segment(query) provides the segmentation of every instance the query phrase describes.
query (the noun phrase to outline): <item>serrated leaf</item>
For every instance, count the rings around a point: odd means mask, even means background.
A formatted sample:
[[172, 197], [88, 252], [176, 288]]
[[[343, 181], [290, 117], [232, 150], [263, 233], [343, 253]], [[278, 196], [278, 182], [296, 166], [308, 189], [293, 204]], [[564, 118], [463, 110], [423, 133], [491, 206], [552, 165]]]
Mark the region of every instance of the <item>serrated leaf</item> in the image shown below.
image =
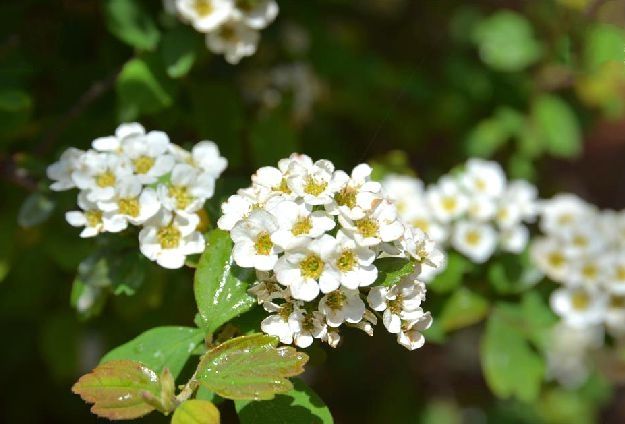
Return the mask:
[[481, 360], [485, 378], [490, 388], [498, 397], [505, 398], [515, 397], [526, 402], [530, 402], [536, 399], [539, 393], [544, 374], [544, 364], [542, 358], [531, 347], [521, 331], [519, 331], [517, 319], [522, 317], [522, 313], [516, 307], [509, 305], [498, 305], [488, 320], [485, 333], [481, 343]]
[[269, 399], [273, 398], [275, 394], [287, 392], [293, 388], [292, 384], [287, 378], [303, 373], [303, 368], [309, 357], [290, 346], [277, 347], [278, 339], [274, 337], [262, 334], [247, 335], [232, 339], [210, 350], [203, 356], [197, 369], [196, 378], [203, 386], [225, 398], [240, 400], [252, 399], [256, 400]]
[[253, 270], [240, 268], [235, 265], [232, 256], [232, 248], [233, 244], [228, 233], [221, 230], [214, 230], [207, 236], [208, 246], [201, 256], [195, 275], [194, 290], [199, 312], [199, 324], [211, 333], [225, 323], [252, 308], [256, 302], [254, 298], [247, 293], [248, 283], [254, 275]]
[[187, 400], [177, 407], [172, 417], [171, 424], [220, 424], [220, 415], [219, 411], [211, 401], [192, 399], [191, 400]]
[[469, 326], [481, 321], [487, 315], [489, 304], [488, 300], [482, 296], [463, 287], [454, 292], [446, 302], [440, 314], [439, 320], [443, 330], [448, 331], [455, 330]]
[[126, 359], [141, 362], [159, 374], [166, 367], [176, 379], [193, 351], [203, 341], [204, 331], [196, 328], [167, 326], [169, 327], [159, 327], [148, 330], [132, 340], [112, 350], [101, 359], [101, 364], [114, 360]]
[[106, 20], [109, 31], [122, 41], [134, 47], [144, 50], [151, 50], [156, 47], [160, 37], [160, 34], [156, 25], [147, 11], [140, 7], [140, 2], [132, 0], [107, 0], [105, 4]]
[[161, 387], [159, 377], [155, 372], [139, 362], [126, 360], [116, 360], [98, 366], [90, 373], [83, 376], [72, 386], [72, 391], [80, 396], [85, 401], [93, 404], [91, 412], [99, 416], [115, 420], [134, 419], [145, 415], [156, 409], [144, 400], [144, 392], [156, 397], [160, 396]]
[[298, 378], [292, 380], [294, 388], [287, 393], [276, 395], [274, 399], [262, 401], [235, 401], [235, 407], [241, 424], [263, 424], [267, 423], [282, 424], [330, 424], [334, 422], [329, 409], [314, 391]]
[[187, 74], [195, 62], [198, 40], [197, 34], [188, 27], [179, 26], [164, 35], [160, 48], [161, 57], [165, 66], [167, 74], [172, 78], [180, 78]]
[[571, 158], [581, 154], [582, 143], [581, 132], [577, 118], [571, 107], [564, 100], [552, 95], [544, 94], [537, 98], [533, 105], [532, 112], [532, 117], [536, 128], [542, 138], [547, 150], [554, 156]]
[[378, 269], [378, 276], [374, 284], [375, 285], [392, 286], [398, 283], [402, 277], [406, 276], [414, 272], [415, 268], [415, 264], [411, 261], [403, 258], [382, 258], [375, 261], [375, 265]]

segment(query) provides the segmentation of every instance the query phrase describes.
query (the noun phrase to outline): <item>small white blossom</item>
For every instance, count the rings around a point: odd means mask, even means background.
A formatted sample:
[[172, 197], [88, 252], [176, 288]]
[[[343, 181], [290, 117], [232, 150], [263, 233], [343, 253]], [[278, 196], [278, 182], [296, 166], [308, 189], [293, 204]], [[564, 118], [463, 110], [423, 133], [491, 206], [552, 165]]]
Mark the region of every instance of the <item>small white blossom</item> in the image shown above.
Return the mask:
[[161, 205], [154, 190], [150, 188], [143, 189], [141, 182], [136, 176], [129, 176], [121, 179], [117, 185], [115, 194], [112, 199], [98, 202], [98, 208], [108, 216], [137, 225], [143, 224], [160, 210]]
[[306, 312], [300, 309], [296, 309], [289, 317], [288, 322], [293, 335], [294, 344], [301, 348], [307, 348], [313, 343], [314, 339], [321, 339], [327, 336], [327, 327], [324, 315], [320, 311]]
[[452, 246], [458, 251], [469, 258], [476, 263], [483, 263], [491, 257], [497, 246], [497, 233], [493, 227], [488, 224], [478, 223], [467, 221], [461, 221], [455, 225], [451, 241]]
[[47, 167], [47, 177], [55, 182], [50, 185], [51, 190], [56, 191], [65, 191], [77, 187], [72, 177], [73, 172], [76, 171], [84, 155], [84, 151], [74, 148], [69, 148], [63, 152], [63, 153], [58, 161]]
[[372, 168], [364, 163], [354, 168], [350, 177], [344, 171], [336, 171], [333, 183], [337, 189], [332, 202], [326, 205], [326, 209], [333, 214], [342, 214], [352, 220], [356, 220], [364, 218], [367, 212], [378, 198], [381, 190], [380, 183], [370, 180]]
[[312, 205], [325, 205], [333, 202], [333, 196], [337, 189], [337, 184], [334, 180], [334, 166], [330, 161], [322, 160], [313, 163], [309, 157], [304, 157], [290, 164], [288, 183], [289, 187], [295, 194], [302, 197], [305, 203]]
[[170, 144], [169, 137], [164, 133], [160, 131], [152, 131], [142, 137], [133, 137], [125, 143], [124, 151], [125, 155], [129, 158], [134, 172], [140, 180], [142, 184], [150, 184], [155, 183], [158, 179], [171, 171], [175, 164], [175, 158], [168, 153]]
[[351, 234], [359, 245], [367, 247], [379, 244], [382, 242], [386, 243], [396, 241], [403, 235], [405, 228], [403, 224], [399, 219], [396, 208], [390, 201], [378, 199], [370, 209], [370, 213], [361, 219], [353, 220], [339, 214], [339, 221], [346, 231]]
[[425, 338], [422, 333], [422, 332], [430, 327], [433, 321], [430, 312], [426, 312], [416, 319], [405, 322], [401, 330], [398, 334], [397, 340], [399, 344], [405, 347], [409, 350], [414, 350], [423, 346], [425, 342]]
[[607, 298], [605, 294], [595, 289], [590, 289], [582, 287], [571, 287], [558, 289], [552, 293], [550, 300], [551, 306], [555, 313], [562, 317], [569, 325], [579, 328], [599, 324], [603, 321], [607, 306]]
[[160, 200], [165, 208], [172, 211], [188, 213], [198, 211], [207, 199], [213, 196], [214, 190], [214, 179], [191, 165], [185, 164], [176, 164], [172, 170], [170, 180], [167, 185], [161, 184], [157, 187], [157, 192]]
[[413, 321], [418, 319], [425, 313], [420, 306], [425, 297], [425, 285], [421, 282], [417, 281], [414, 276], [403, 277], [400, 283], [392, 287], [377, 286], [372, 288], [368, 294], [367, 301], [373, 310], [383, 312], [383, 321], [384, 325], [389, 332], [395, 334], [399, 333], [402, 329], [402, 322], [407, 321]]
[[437, 220], [445, 223], [457, 218], [466, 212], [469, 206], [469, 201], [467, 195], [463, 193], [460, 186], [455, 180], [450, 177], [442, 177], [437, 185], [429, 188], [425, 197], [428, 204]]
[[252, 267], [262, 271], [269, 271], [273, 269], [278, 259], [278, 254], [282, 250], [272, 242], [271, 236], [278, 228], [277, 220], [268, 212], [261, 210], [255, 210], [245, 219], [238, 222], [233, 228], [231, 232], [231, 237], [234, 242], [233, 253], [233, 257], [236, 263], [242, 267]]
[[254, 29], [263, 29], [273, 22], [278, 14], [279, 10], [278, 3], [274, 0], [234, 0], [235, 2], [234, 16], [237, 18], [242, 20], [245, 24]]
[[115, 195], [117, 183], [124, 177], [131, 175], [132, 171], [130, 164], [127, 158], [111, 153], [99, 153], [91, 151], [85, 153], [81, 161], [82, 166], [71, 174], [74, 182], [79, 189], [88, 191], [86, 195], [88, 200], [94, 202], [111, 199]]
[[461, 182], [468, 191], [478, 196], [484, 196], [492, 198], [497, 198], [503, 193], [506, 183], [506, 177], [499, 163], [473, 158], [467, 161], [464, 171], [460, 177]]
[[305, 242], [311, 238], [316, 238], [329, 231], [335, 227], [335, 221], [325, 211], [313, 211], [313, 206], [302, 202], [294, 202], [286, 200], [275, 205], [270, 211], [275, 216], [280, 228], [271, 235], [271, 240], [284, 249], [289, 249]]
[[243, 21], [236, 19], [229, 19], [218, 28], [206, 35], [206, 43], [209, 49], [214, 53], [224, 54], [225, 60], [231, 64], [237, 64], [242, 58], [253, 55], [256, 51], [260, 36], [258, 31], [248, 26]]
[[191, 23], [197, 31], [206, 33], [217, 29], [229, 19], [234, 10], [233, 0], [176, 0], [176, 8], [179, 15], [185, 20]]
[[365, 312], [365, 305], [360, 296], [360, 291], [343, 288], [341, 288], [324, 295], [319, 302], [319, 311], [325, 315], [327, 323], [331, 327], [339, 327], [343, 322], [352, 323], [357, 323], [361, 321]]

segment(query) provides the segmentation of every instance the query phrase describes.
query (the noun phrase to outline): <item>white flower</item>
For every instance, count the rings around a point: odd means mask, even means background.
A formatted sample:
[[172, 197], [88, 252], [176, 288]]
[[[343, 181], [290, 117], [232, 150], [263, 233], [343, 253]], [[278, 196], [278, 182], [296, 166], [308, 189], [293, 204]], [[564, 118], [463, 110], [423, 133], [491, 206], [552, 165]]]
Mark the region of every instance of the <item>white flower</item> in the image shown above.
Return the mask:
[[281, 305], [266, 304], [266, 308], [271, 312], [275, 312], [275, 314], [269, 316], [262, 320], [261, 325], [261, 330], [267, 334], [277, 336], [282, 344], [289, 344], [293, 343], [293, 329], [289, 322], [289, 318], [293, 313], [296, 306], [292, 303], [288, 302]]
[[543, 232], [548, 234], [552, 233], [559, 234], [581, 224], [583, 224], [588, 215], [594, 212], [594, 208], [578, 197], [571, 194], [559, 194], [550, 200], [542, 202], [540, 206], [541, 218], [540, 227]]
[[162, 209], [157, 215], [147, 222], [139, 234], [140, 248], [142, 253], [151, 260], [166, 268], [176, 269], [183, 266], [187, 255], [202, 253], [205, 248], [205, 242], [203, 236], [196, 230], [199, 220], [197, 214], [187, 215], [173, 214], [170, 212]]
[[445, 256], [443, 252], [437, 248], [436, 242], [429, 238], [427, 234], [418, 228], [407, 228], [403, 238], [400, 244], [403, 250], [410, 256], [417, 260], [419, 264], [435, 268], [441, 267], [445, 261]]
[[497, 246], [497, 233], [493, 227], [488, 224], [478, 223], [467, 221], [460, 221], [455, 225], [451, 239], [452, 246], [458, 251], [476, 263], [483, 263], [491, 257]]
[[332, 214], [338, 214], [340, 213], [353, 220], [361, 219], [365, 217], [366, 213], [371, 207], [375, 200], [380, 198], [379, 194], [381, 190], [381, 184], [370, 180], [372, 168], [365, 164], [360, 164], [353, 169], [351, 177], [342, 171], [336, 171], [334, 175], [334, 179], [333, 183], [337, 189], [332, 202], [326, 205], [326, 209]]
[[287, 199], [294, 197], [287, 181], [288, 170], [291, 162], [289, 159], [282, 159], [279, 163], [277, 168], [269, 166], [262, 167], [251, 177], [254, 184], [262, 187], [270, 191], [278, 192]]
[[290, 297], [290, 293], [288, 289], [278, 284], [274, 277], [270, 276], [270, 272], [261, 271], [257, 271], [258, 282], [248, 289], [248, 293], [256, 297], [259, 304], [262, 304], [266, 302], [271, 302], [277, 299], [286, 299]]
[[414, 210], [418, 209], [421, 211], [426, 211], [423, 207], [424, 199], [424, 195], [423, 182], [416, 178], [408, 176], [396, 175], [388, 175], [382, 181], [382, 186], [385, 193], [389, 198], [393, 200], [399, 213], [407, 221], [411, 221], [408, 217], [412, 215]]
[[297, 195], [302, 197], [305, 203], [312, 205], [325, 205], [333, 202], [333, 196], [337, 188], [337, 184], [333, 180], [334, 170], [334, 166], [330, 161], [324, 160], [319, 160], [313, 163], [309, 157], [303, 155], [297, 159], [291, 162], [289, 173], [288, 184], [291, 190]]
[[373, 262], [376, 256], [372, 250], [357, 245], [355, 241], [349, 237], [341, 230], [339, 230], [336, 239], [336, 244], [327, 258], [329, 269], [327, 270], [328, 278], [336, 280], [332, 287], [341, 285], [349, 289], [357, 289], [358, 287], [371, 285], [377, 279], [378, 271]]
[[537, 188], [528, 182], [523, 180], [514, 180], [509, 183], [502, 197], [501, 204], [513, 204], [521, 210], [521, 214], [524, 220], [532, 222], [538, 212], [537, 194]]
[[458, 183], [450, 177], [445, 176], [440, 179], [437, 185], [429, 187], [425, 196], [427, 202], [437, 220], [444, 222], [448, 222], [459, 217], [467, 211], [469, 204], [467, 196], [462, 192]]
[[227, 21], [233, 12], [233, 0], [176, 0], [176, 7], [178, 12], [183, 19], [191, 23], [196, 30], [200, 32], [210, 32], [215, 30]]
[[605, 276], [606, 280], [606, 286], [610, 292], [616, 295], [625, 295], [625, 254], [619, 253], [612, 256], [606, 264]]
[[495, 198], [501, 195], [506, 185], [506, 178], [504, 173], [499, 164], [495, 162], [472, 158], [467, 161], [464, 171], [461, 175], [460, 180], [463, 186], [473, 194], [479, 196], [486, 196]]
[[154, 190], [150, 188], [143, 189], [140, 180], [135, 176], [129, 176], [121, 178], [116, 187], [116, 192], [113, 198], [106, 201], [98, 202], [98, 207], [109, 216], [138, 225], [142, 224], [155, 215], [160, 209], [161, 205]]
[[241, 21], [234, 19], [230, 19], [224, 23], [217, 29], [207, 34], [206, 39], [206, 43], [209, 49], [214, 53], [224, 54], [225, 60], [231, 64], [236, 64], [244, 57], [253, 55], [256, 51], [258, 42], [260, 37], [258, 32]]
[[598, 258], [586, 257], [584, 258], [578, 259], [571, 261], [569, 268], [569, 274], [568, 281], [572, 284], [576, 285], [581, 284], [591, 287], [600, 285], [605, 283], [605, 273], [606, 265], [605, 260], [601, 262]]
[[134, 172], [138, 177], [142, 184], [151, 184], [157, 181], [159, 177], [163, 176], [170, 172], [174, 166], [175, 162], [175, 158], [169, 153], [169, 147], [170, 143], [169, 138], [164, 132], [158, 131], [152, 131], [142, 137], [134, 137], [128, 140], [124, 146], [124, 153], [130, 160]]
[[327, 336], [327, 327], [324, 316], [320, 311], [306, 312], [300, 309], [296, 309], [289, 317], [288, 321], [290, 329], [293, 334], [293, 340], [295, 345], [301, 348], [309, 347], [315, 339], [321, 339]]
[[120, 153], [125, 147], [125, 143], [129, 140], [139, 138], [145, 135], [145, 129], [140, 123], [124, 123], [119, 125], [115, 132], [115, 136], [108, 136], [96, 138], [92, 143], [93, 149], [102, 152]]
[[300, 202], [296, 203], [291, 201], [285, 200], [275, 205], [270, 211], [275, 216], [279, 226], [278, 230], [271, 234], [271, 240], [283, 249], [290, 249], [306, 241], [311, 238], [316, 238], [329, 231], [336, 226], [333, 218], [323, 211], [313, 211], [313, 206]]
[[221, 205], [222, 215], [218, 220], [218, 227], [223, 230], [230, 231], [237, 222], [245, 218], [255, 208], [261, 209], [262, 208], [269, 209], [281, 200], [277, 197], [269, 190], [263, 187], [258, 186], [254, 186], [247, 189], [241, 189], [237, 191], [237, 194], [230, 196], [227, 201]]
[[274, 0], [235, 0], [235, 5], [234, 16], [241, 20], [250, 27], [256, 29], [262, 29], [269, 25], [275, 19], [279, 11], [278, 3]]
[[551, 306], [555, 313], [562, 317], [569, 325], [579, 328], [592, 326], [603, 322], [605, 316], [607, 305], [607, 298], [604, 293], [595, 289], [591, 289], [583, 287], [560, 288], [553, 292], [550, 299]]
[[500, 245], [503, 250], [512, 253], [516, 254], [520, 254], [524, 250], [527, 245], [529, 238], [529, 231], [526, 226], [522, 225], [518, 225], [518, 226], [507, 229], [502, 230], [500, 237]]
[[565, 251], [565, 247], [557, 240], [550, 238], [540, 238], [533, 241], [530, 249], [530, 253], [532, 261], [537, 267], [551, 279], [558, 282], [565, 282], [569, 274], [570, 263]]
[[254, 210], [247, 218], [238, 222], [231, 231], [231, 236], [234, 243], [233, 252], [233, 257], [235, 261], [239, 266], [248, 268], [252, 267], [262, 271], [269, 271], [273, 269], [278, 259], [278, 254], [282, 250], [272, 242], [271, 236], [278, 228], [277, 220], [268, 212], [261, 210]]
[[398, 333], [397, 340], [399, 344], [410, 350], [414, 350], [423, 346], [425, 342], [425, 338], [422, 333], [422, 332], [430, 327], [433, 321], [430, 312], [426, 312], [416, 319], [405, 322], [402, 326], [402, 330]]
[[467, 213], [469, 217], [473, 220], [482, 222], [491, 220], [495, 216], [497, 212], [497, 207], [496, 203], [494, 199], [485, 195], [476, 194], [471, 196], [468, 204]]
[[201, 141], [194, 146], [191, 151], [192, 163], [204, 173], [215, 179], [219, 177], [226, 168], [228, 163], [226, 159], [220, 155], [219, 149], [213, 141]]
[[85, 152], [75, 148], [69, 148], [63, 152], [63, 153], [58, 161], [47, 167], [47, 177], [55, 182], [50, 185], [50, 188], [54, 191], [62, 191], [72, 189], [76, 186], [72, 178], [72, 174], [77, 168]]
[[75, 227], [84, 227], [79, 237], [86, 238], [93, 237], [102, 232], [119, 232], [126, 228], [126, 221], [119, 217], [113, 217], [105, 216], [95, 203], [89, 201], [86, 196], [86, 192], [81, 192], [78, 197], [78, 204], [82, 211], [70, 211], [65, 214], [66, 219], [69, 224]]
[[88, 151], [83, 157], [81, 161], [82, 166], [72, 172], [72, 178], [77, 187], [83, 190], [88, 190], [87, 195], [88, 200], [94, 202], [111, 199], [115, 194], [116, 186], [121, 178], [131, 175], [132, 171], [128, 160], [113, 153], [99, 153], [92, 151]]
[[320, 291], [327, 293], [338, 288], [338, 282], [332, 275], [328, 261], [336, 245], [335, 239], [325, 233], [324, 235], [292, 250], [286, 251], [284, 255], [280, 257], [274, 269], [278, 281], [285, 286], [289, 286], [293, 297], [306, 301], [311, 301], [316, 298]]
[[377, 245], [383, 242], [388, 243], [399, 239], [403, 234], [405, 229], [403, 223], [398, 219], [396, 207], [390, 201], [378, 199], [375, 203], [367, 215], [361, 219], [353, 220], [339, 214], [339, 221], [348, 234], [353, 237], [358, 244], [365, 247]]
[[396, 334], [402, 332], [402, 322], [418, 320], [424, 313], [420, 305], [424, 299], [426, 290], [424, 284], [416, 279], [414, 275], [403, 277], [399, 284], [391, 287], [379, 286], [373, 287], [368, 294], [367, 299], [369, 306], [376, 311], [383, 312], [383, 324], [390, 333]]
[[188, 213], [198, 211], [203, 205], [205, 200], [213, 196], [215, 179], [190, 165], [186, 164], [178, 164], [173, 167], [168, 185], [158, 184], [157, 191], [160, 200], [165, 208], [171, 211], [175, 211]]
[[319, 302], [319, 311], [325, 315], [327, 323], [330, 327], [339, 327], [343, 322], [353, 323], [357, 323], [362, 320], [365, 310], [365, 305], [360, 296], [360, 291], [341, 288], [324, 295]]

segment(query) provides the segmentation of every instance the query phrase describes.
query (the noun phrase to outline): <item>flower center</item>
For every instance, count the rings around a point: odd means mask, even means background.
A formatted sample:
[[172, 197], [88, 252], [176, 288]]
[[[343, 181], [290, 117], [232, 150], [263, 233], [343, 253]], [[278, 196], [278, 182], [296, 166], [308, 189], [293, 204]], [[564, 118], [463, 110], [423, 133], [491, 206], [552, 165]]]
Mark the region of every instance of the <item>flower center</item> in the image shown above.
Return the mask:
[[447, 196], [442, 199], [442, 206], [445, 211], [450, 212], [454, 211], [456, 209], [457, 205], [457, 201], [455, 197]]
[[590, 303], [590, 299], [588, 295], [584, 292], [580, 292], [573, 293], [572, 297], [571, 302], [574, 309], [578, 310], [582, 310], [587, 309]]
[[483, 191], [485, 190], [487, 186], [486, 182], [482, 179], [481, 178], [477, 178], [475, 181], [475, 187], [476, 187], [478, 191]]
[[393, 315], [399, 315], [401, 312], [403, 308], [402, 309], [402, 304], [403, 302], [401, 296], [397, 296], [397, 298], [396, 299], [390, 300], [387, 302], [388, 308]]
[[379, 228], [378, 223], [374, 220], [370, 218], [364, 218], [359, 220], [355, 221], [356, 228], [361, 235], [366, 238], [369, 238], [377, 236]]
[[421, 218], [417, 218], [412, 221], [413, 228], [414, 227], [420, 229], [425, 232], [427, 233], [430, 226], [429, 222], [425, 219]]
[[343, 292], [339, 290], [335, 290], [335, 291], [328, 293], [326, 297], [326, 302], [327, 306], [334, 310], [337, 310], [343, 308], [346, 302], [347, 296]]
[[180, 231], [176, 227], [172, 225], [168, 225], [159, 229], [157, 233], [157, 239], [159, 240], [160, 244], [163, 249], [173, 249], [178, 247], [180, 243], [181, 235]]
[[203, 232], [207, 231], [210, 227], [210, 221], [209, 217], [207, 213], [204, 209], [201, 209], [196, 212], [197, 217], [198, 216], [199, 220], [198, 224], [196, 228], [196, 231]]
[[309, 254], [300, 264], [300, 270], [302, 275], [307, 278], [314, 279], [318, 279], [322, 272], [324, 267], [324, 263], [318, 255], [313, 254]]
[[478, 245], [481, 239], [481, 234], [477, 231], [473, 230], [469, 230], [471, 231], [468, 231], [465, 237], [467, 244], [474, 246]]
[[551, 252], [548, 256], [547, 260], [549, 264], [553, 267], [558, 268], [564, 265], [565, 261], [565, 257], [559, 252]]
[[599, 272], [598, 268], [595, 264], [589, 263], [591, 264], [585, 264], [582, 269], [582, 274], [585, 278], [590, 279], [594, 279], [598, 276], [598, 272]]
[[249, 12], [253, 10], [256, 5], [258, 1], [256, 0], [236, 0], [236, 7], [241, 10], [245, 12]]
[[573, 220], [573, 216], [574, 215], [565, 213], [565, 214], [560, 215], [557, 221], [561, 225], [570, 224]]
[[290, 194], [292, 191], [288, 185], [287, 180], [286, 178], [282, 178], [280, 184], [273, 188], [274, 191], [278, 191], [286, 194]]
[[344, 250], [337, 260], [336, 265], [339, 270], [344, 273], [351, 271], [355, 266], [357, 261], [353, 251], [349, 250]]
[[236, 32], [234, 28], [230, 25], [225, 24], [221, 27], [220, 34], [223, 39], [227, 41], [232, 41], [236, 40]]
[[620, 282], [625, 282], [625, 267], [623, 266], [617, 266], [616, 269], [616, 279]]
[[625, 308], [625, 296], [612, 296], [610, 299], [610, 307], [615, 308]]
[[585, 236], [581, 235], [575, 235], [572, 241], [575, 246], [582, 248], [588, 246], [588, 240]]
[[143, 155], [133, 160], [133, 164], [136, 174], [146, 174], [151, 169], [155, 162], [154, 158], [144, 155]]
[[87, 221], [88, 226], [91, 227], [95, 227], [101, 223], [102, 221], [102, 212], [97, 210], [90, 210], [85, 212], [85, 217]]
[[114, 174], [110, 171], [103, 172], [105, 173], [99, 174], [96, 178], [96, 183], [99, 187], [103, 188], [110, 187], [114, 186], [116, 182], [116, 178]]
[[507, 219], [509, 214], [508, 211], [508, 209], [504, 207], [501, 207], [497, 213], [497, 216], [499, 220], [503, 221]]
[[169, 196], [175, 199], [176, 203], [176, 209], [184, 209], [188, 207], [194, 198], [188, 193], [187, 187], [183, 186], [170, 186], [168, 190]]
[[286, 303], [281, 306], [279, 311], [278, 314], [284, 321], [287, 321], [294, 310], [294, 305], [290, 303]]
[[211, 14], [213, 11], [212, 1], [210, 0], [195, 0], [194, 8], [197, 14], [201, 17], [205, 17]]
[[305, 181], [304, 188], [304, 192], [313, 196], [317, 196], [324, 192], [328, 184], [327, 182], [317, 182], [313, 177], [307, 177]]
[[120, 199], [118, 202], [119, 213], [123, 215], [127, 215], [133, 217], [139, 216], [140, 207], [139, 202], [136, 198], [128, 198], [126, 199]]
[[312, 228], [312, 223], [310, 217], [300, 217], [293, 226], [291, 230], [292, 234], [295, 236], [303, 235], [304, 234], [308, 234]]
[[346, 206], [352, 210], [356, 205], [356, 197], [357, 191], [354, 187], [347, 186], [336, 193], [335, 198], [336, 201], [339, 206]]
[[270, 235], [267, 231], [262, 231], [264, 232], [259, 233], [256, 239], [255, 244], [255, 249], [258, 255], [269, 255], [273, 247], [273, 243], [272, 243]]

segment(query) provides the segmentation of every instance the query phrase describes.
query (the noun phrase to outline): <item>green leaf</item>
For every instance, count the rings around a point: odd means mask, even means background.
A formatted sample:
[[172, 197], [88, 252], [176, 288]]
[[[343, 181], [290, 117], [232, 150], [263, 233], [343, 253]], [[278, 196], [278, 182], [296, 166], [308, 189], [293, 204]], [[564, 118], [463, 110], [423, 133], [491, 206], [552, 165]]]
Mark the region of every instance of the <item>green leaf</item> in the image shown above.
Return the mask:
[[553, 95], [545, 94], [537, 98], [532, 107], [532, 116], [535, 126], [540, 134], [548, 152], [555, 156], [568, 158], [577, 156], [581, 153], [582, 143], [581, 132], [577, 118], [571, 107], [563, 100]]
[[290, 346], [277, 347], [278, 338], [262, 334], [243, 336], [232, 339], [210, 350], [203, 356], [197, 369], [196, 378], [203, 386], [225, 398], [239, 400], [251, 399], [258, 400], [273, 398], [276, 393], [283, 393], [292, 390], [293, 386], [287, 378], [303, 373], [303, 368], [309, 357]]
[[253, 270], [239, 268], [234, 264], [232, 256], [232, 243], [229, 233], [221, 230], [212, 230], [207, 237], [208, 246], [201, 256], [195, 275], [194, 290], [200, 318], [199, 324], [211, 334], [223, 324], [252, 308], [256, 302], [254, 298], [247, 293], [248, 281], [254, 277]]
[[241, 424], [264, 424], [268, 423], [283, 424], [332, 424], [334, 421], [328, 408], [314, 391], [300, 379], [296, 378], [292, 380], [294, 388], [289, 392], [275, 396], [273, 400], [257, 401], [235, 401], [235, 405]]
[[192, 399], [191, 400], [187, 400], [177, 407], [172, 417], [171, 424], [220, 424], [220, 415], [219, 411], [211, 401]]
[[625, 30], [616, 26], [608, 24], [596, 24], [589, 29], [585, 39], [584, 50], [584, 63], [586, 70], [592, 72], [598, 70], [607, 62], [617, 62], [621, 65], [625, 59], [624, 49], [625, 43]]
[[549, 345], [551, 334], [551, 330], [558, 320], [556, 316], [548, 305], [536, 291], [529, 291], [523, 295], [521, 302], [521, 307], [525, 323], [525, 331], [526, 337], [530, 339], [536, 346], [543, 350]]
[[446, 266], [443, 272], [435, 277], [435, 279], [428, 285], [428, 289], [438, 293], [446, 293], [451, 291], [458, 287], [461, 283], [465, 274], [469, 272], [472, 267], [471, 262], [456, 252], [449, 252], [447, 258]]
[[133, 119], [142, 114], [152, 114], [172, 105], [173, 101], [174, 89], [172, 82], [164, 71], [159, 58], [153, 55], [135, 58], [126, 63], [118, 77], [116, 88], [120, 104], [122, 120]]
[[80, 396], [85, 401], [93, 404], [91, 412], [99, 416], [115, 420], [134, 419], [146, 415], [156, 408], [145, 401], [145, 393], [156, 397], [160, 396], [161, 390], [160, 377], [152, 370], [136, 361], [119, 360], [108, 362], [98, 366], [90, 373], [83, 376], [72, 386], [72, 391]]
[[510, 11], [501, 11], [494, 14], [477, 25], [473, 34], [474, 41], [478, 46], [481, 59], [488, 65], [497, 70], [504, 71], [520, 71], [537, 61], [542, 55], [542, 46], [534, 37], [530, 22], [523, 15]]
[[164, 35], [160, 48], [161, 57], [165, 66], [167, 74], [172, 78], [181, 78], [189, 72], [195, 62], [197, 53], [198, 37], [196, 33], [188, 27], [183, 26], [179, 26]]
[[46, 195], [40, 192], [34, 192], [27, 197], [20, 209], [18, 215], [18, 224], [24, 228], [30, 228], [45, 222], [50, 216], [56, 204]]
[[382, 258], [375, 261], [375, 265], [378, 269], [378, 277], [374, 284], [375, 285], [392, 286], [398, 283], [402, 277], [406, 276], [414, 272], [415, 268], [415, 264], [409, 260], [401, 258], [394, 258]]
[[143, 50], [151, 50], [155, 48], [160, 38], [160, 34], [156, 25], [146, 10], [140, 7], [140, 2], [133, 0], [107, 0], [105, 4], [105, 9], [107, 26], [110, 32], [122, 41], [136, 48]]
[[488, 158], [492, 156], [495, 152], [505, 145], [509, 135], [505, 128], [500, 121], [494, 118], [489, 118], [478, 123], [469, 134], [465, 144], [468, 155]]
[[532, 349], [515, 321], [520, 313], [517, 308], [507, 305], [498, 305], [488, 320], [485, 333], [481, 343], [481, 362], [487, 384], [496, 395], [502, 398], [515, 397], [523, 401], [530, 402], [536, 399], [539, 393], [544, 373], [544, 366], [541, 356]]
[[489, 304], [488, 300], [482, 296], [463, 287], [461, 287], [453, 293], [451, 297], [446, 301], [441, 312], [439, 319], [442, 329], [446, 331], [450, 331], [455, 330], [469, 326], [479, 322], [487, 315]]
[[204, 333], [201, 329], [186, 327], [165, 326], [151, 329], [143, 333], [134, 339], [112, 350], [101, 359], [102, 364], [110, 361], [123, 359], [139, 361], [158, 373], [167, 367], [175, 379], [179, 375], [192, 352], [203, 340]]

